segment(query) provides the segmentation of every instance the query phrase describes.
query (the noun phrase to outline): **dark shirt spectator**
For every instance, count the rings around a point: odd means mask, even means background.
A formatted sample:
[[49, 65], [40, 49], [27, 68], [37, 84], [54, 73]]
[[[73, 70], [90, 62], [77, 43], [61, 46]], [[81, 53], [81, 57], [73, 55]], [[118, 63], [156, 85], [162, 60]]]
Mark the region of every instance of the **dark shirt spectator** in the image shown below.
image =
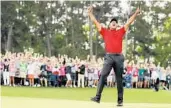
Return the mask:
[[65, 67], [65, 70], [66, 74], [71, 74], [71, 65], [70, 67], [69, 65]]
[[84, 74], [85, 72], [85, 65], [81, 65], [79, 68], [80, 70], [80, 74]]

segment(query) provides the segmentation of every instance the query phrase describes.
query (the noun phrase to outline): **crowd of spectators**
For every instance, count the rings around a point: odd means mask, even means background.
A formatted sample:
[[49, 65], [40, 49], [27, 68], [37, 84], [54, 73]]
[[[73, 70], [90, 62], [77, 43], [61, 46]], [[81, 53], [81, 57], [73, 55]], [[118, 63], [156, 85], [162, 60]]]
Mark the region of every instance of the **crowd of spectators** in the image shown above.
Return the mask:
[[[98, 82], [103, 65], [104, 58], [95, 58], [95, 55], [90, 61], [89, 56], [84, 60], [79, 59], [78, 57], [72, 58], [66, 55], [61, 55], [49, 57], [33, 53], [28, 52], [22, 53], [11, 53], [9, 52], [4, 55], [1, 54], [0, 67], [1, 73], [1, 85], [8, 86], [21, 86], [44, 87], [83, 87], [81, 88], [88, 87], [97, 87]], [[160, 80], [160, 87], [163, 89], [171, 89], [171, 69], [168, 65], [166, 68], [160, 66], [160, 64], [157, 65], [151, 62], [148, 63], [140, 62], [135, 63], [134, 61], [125, 60], [124, 67], [123, 79], [124, 87], [129, 88], [152, 88], [155, 81], [158, 77]], [[112, 69], [106, 80], [105, 87], [116, 87], [115, 73], [113, 69]]]

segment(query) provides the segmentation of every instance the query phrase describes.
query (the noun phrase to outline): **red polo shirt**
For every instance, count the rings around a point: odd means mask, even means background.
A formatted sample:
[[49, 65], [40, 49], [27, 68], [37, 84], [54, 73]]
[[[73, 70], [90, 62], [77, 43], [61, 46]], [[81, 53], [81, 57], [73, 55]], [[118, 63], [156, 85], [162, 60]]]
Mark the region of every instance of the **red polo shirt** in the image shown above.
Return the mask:
[[132, 72], [133, 67], [131, 66], [127, 66], [127, 74], [131, 74]]
[[118, 54], [122, 53], [122, 41], [126, 31], [125, 31], [124, 27], [123, 27], [118, 30], [110, 30], [102, 27], [100, 33], [102, 36], [104, 40], [105, 44], [105, 49], [107, 53], [120, 53]]
[[137, 77], [138, 75], [138, 68], [134, 68], [133, 75], [133, 77]]

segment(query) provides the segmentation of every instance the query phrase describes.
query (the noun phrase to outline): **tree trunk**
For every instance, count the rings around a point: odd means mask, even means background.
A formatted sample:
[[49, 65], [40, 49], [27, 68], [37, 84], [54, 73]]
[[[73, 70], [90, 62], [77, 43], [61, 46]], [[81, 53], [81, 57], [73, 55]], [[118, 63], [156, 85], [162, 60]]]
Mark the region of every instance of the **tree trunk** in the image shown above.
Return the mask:
[[71, 41], [73, 46], [75, 46], [74, 43], [74, 32], [73, 28], [74, 30], [73, 24], [73, 20], [71, 20], [72, 28], [71, 27], [72, 32], [71, 30], [72, 34], [71, 37], [72, 35], [72, 41]]
[[9, 29], [7, 40], [7, 51], [10, 51], [11, 49], [12, 36], [12, 30], [13, 26], [11, 25]]
[[68, 46], [68, 38], [65, 38], [66, 46]]
[[[71, 26], [72, 26], [71, 30], [72, 34], [72, 41], [71, 41], [73, 46], [75, 47], [74, 32], [74, 28], [73, 19], [73, 13], [72, 14], [71, 18], [72, 16], [71, 22]], [[71, 6], [71, 12], [74, 12], [73, 11], [73, 6], [72, 8]]]
[[50, 34], [46, 35], [46, 40], [48, 52], [48, 57], [52, 56], [51, 55], [51, 47], [50, 38]]
[[[47, 47], [48, 57], [52, 56], [51, 55], [51, 44], [50, 39], [51, 33], [48, 32], [44, 35], [46, 35], [46, 41]], [[45, 32], [46, 31], [48, 31], [47, 27], [44, 21], [43, 23]]]

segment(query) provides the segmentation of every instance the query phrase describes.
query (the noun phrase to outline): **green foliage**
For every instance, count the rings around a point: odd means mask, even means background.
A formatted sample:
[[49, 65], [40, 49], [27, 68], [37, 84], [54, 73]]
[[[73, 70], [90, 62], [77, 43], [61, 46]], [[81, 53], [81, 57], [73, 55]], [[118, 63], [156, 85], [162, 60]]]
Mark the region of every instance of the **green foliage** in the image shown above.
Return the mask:
[[171, 20], [170, 18], [166, 19], [166, 20], [164, 24], [165, 24], [164, 26], [164, 30], [162, 30], [166, 32], [161, 32], [159, 31], [155, 32], [155, 36], [153, 45], [154, 43], [156, 47], [154, 50], [155, 54], [156, 53], [155, 59], [156, 61], [154, 62], [158, 63], [156, 62], [161, 62], [161, 65], [166, 66], [168, 65], [168, 60], [171, 59], [171, 38], [170, 29], [168, 29], [168, 25], [169, 27], [171, 24]]
[[[12, 26], [11, 52], [19, 52], [24, 51], [24, 47], [27, 48], [33, 48], [35, 52], [38, 52], [46, 55], [50, 55], [67, 54], [72, 57], [79, 56], [77, 57], [86, 58], [90, 51], [86, 49], [83, 43], [88, 42], [89, 44], [89, 33], [92, 29], [93, 45], [93, 53], [100, 57], [104, 55], [104, 50], [101, 44], [103, 42], [101, 38], [99, 38], [99, 32], [97, 35], [97, 30], [93, 24], [90, 31], [89, 23], [89, 19], [86, 13], [87, 6], [90, 6], [90, 1], [66, 1], [62, 4], [59, 3], [59, 1], [11, 1], [2, 1], [1, 4], [1, 23], [2, 21], [1, 30], [2, 35], [1, 39], [2, 53], [5, 53], [10, 27]], [[128, 34], [128, 46], [123, 48], [127, 50], [126, 59], [133, 59], [137, 56], [140, 58], [150, 59], [148, 58], [153, 57], [156, 59], [156, 62], [161, 62], [163, 66], [166, 64], [167, 60], [171, 58], [169, 54], [171, 53], [171, 46], [169, 46], [171, 38], [170, 39], [171, 29], [171, 18], [168, 18], [171, 8], [171, 2], [167, 1], [164, 9], [158, 5], [153, 4], [164, 2], [153, 1], [151, 6], [147, 6], [143, 0], [141, 3], [142, 13], [130, 27]], [[119, 22], [123, 22], [123, 25], [126, 21], [127, 14], [124, 13], [119, 1], [112, 2], [108, 1], [105, 2], [101, 1], [93, 1], [93, 4], [102, 4], [100, 5], [96, 5], [93, 12], [98, 21], [104, 24], [112, 18], [115, 17], [119, 18]], [[140, 2], [131, 1], [132, 10], [130, 13], [134, 11]], [[159, 18], [159, 17], [161, 13], [167, 17]], [[152, 19], [150, 22], [150, 17]], [[117, 12], [113, 12], [117, 10]], [[124, 45], [126, 44], [124, 41]]]

